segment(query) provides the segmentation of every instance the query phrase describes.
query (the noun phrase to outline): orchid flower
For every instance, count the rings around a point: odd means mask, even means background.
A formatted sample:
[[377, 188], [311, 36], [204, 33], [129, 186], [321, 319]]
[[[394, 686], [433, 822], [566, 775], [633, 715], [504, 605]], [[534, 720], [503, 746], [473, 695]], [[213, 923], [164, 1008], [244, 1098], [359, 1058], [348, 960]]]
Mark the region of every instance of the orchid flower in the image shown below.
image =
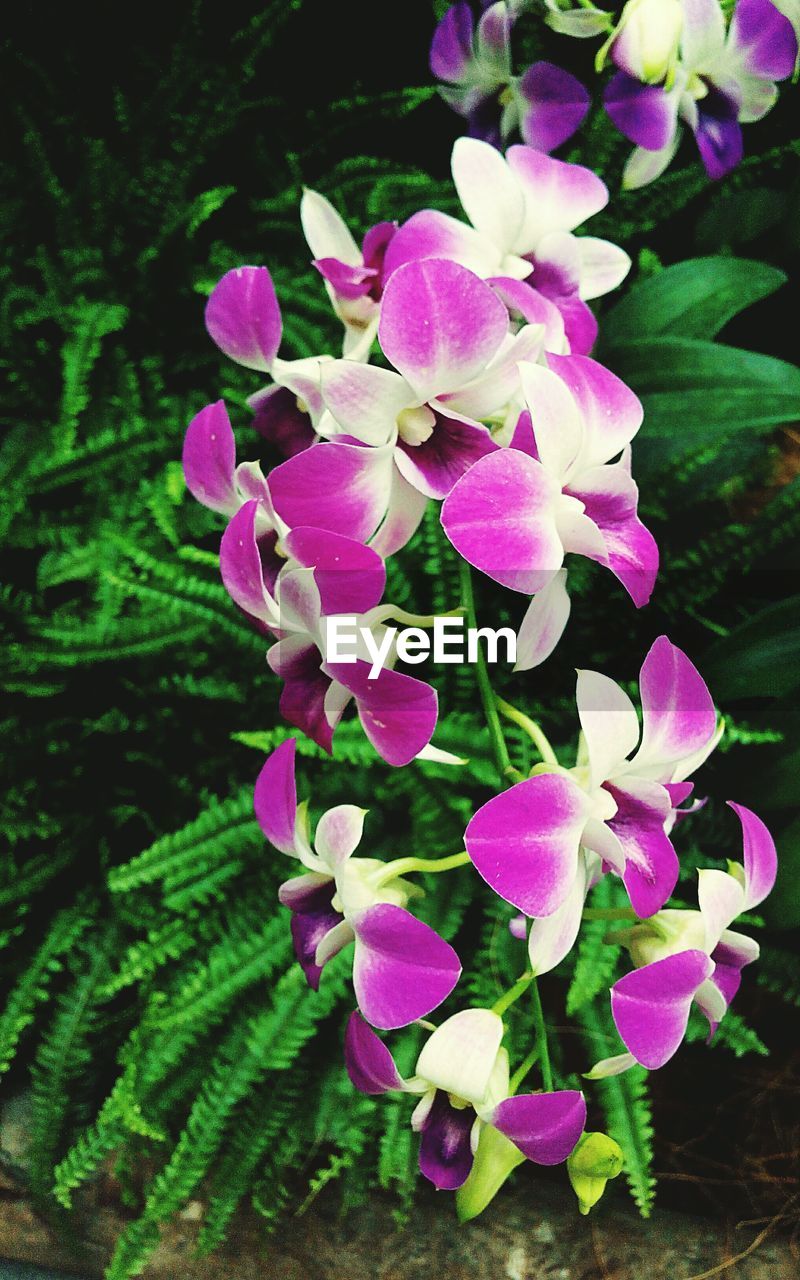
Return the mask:
[[510, 1096], [508, 1053], [501, 1045], [504, 1032], [503, 1020], [489, 1009], [471, 1008], [456, 1013], [432, 1032], [418, 1057], [414, 1077], [402, 1079], [386, 1046], [356, 1012], [350, 1016], [345, 1037], [345, 1062], [352, 1084], [367, 1096], [393, 1091], [422, 1095], [411, 1119], [412, 1128], [421, 1135], [419, 1170], [440, 1190], [457, 1190], [469, 1177], [482, 1129], [488, 1125], [503, 1134], [533, 1163], [552, 1166], [568, 1159], [585, 1127], [586, 1108], [582, 1093], [572, 1090]]
[[439, 93], [447, 104], [468, 122], [470, 134], [499, 147], [517, 128], [527, 144], [547, 153], [565, 142], [580, 126], [591, 104], [586, 89], [574, 76], [549, 61], [536, 61], [518, 78], [512, 74], [510, 35], [519, 5], [499, 2], [486, 6], [476, 26], [470, 4], [461, 0], [448, 10], [435, 29], [430, 52], [431, 73], [443, 83]]
[[674, 809], [693, 789], [685, 780], [709, 754], [718, 740], [714, 707], [704, 681], [684, 653], [663, 636], [656, 640], [645, 658], [640, 675], [642, 730], [631, 698], [613, 681], [597, 672], [579, 671], [576, 697], [583, 738], [578, 764], [573, 768], [537, 774], [488, 801], [472, 818], [465, 833], [465, 846], [479, 874], [501, 896], [529, 917], [550, 917], [564, 909], [555, 927], [567, 934], [582, 910], [584, 894], [580, 879], [586, 875], [580, 849], [596, 852], [605, 867], [622, 878], [635, 913], [644, 919], [661, 909], [673, 890], [678, 876], [678, 859], [666, 830]]
[[638, 491], [630, 471], [630, 444], [642, 421], [641, 403], [621, 380], [587, 356], [547, 356], [548, 368], [527, 364], [520, 366], [521, 383], [528, 409], [520, 417], [510, 448], [479, 460], [455, 486], [442, 507], [441, 520], [445, 533], [461, 556], [500, 584], [535, 597], [518, 635], [518, 669], [528, 669], [544, 660], [560, 637], [570, 611], [561, 568], [566, 552], [581, 554], [611, 569], [639, 608], [648, 602], [658, 570], [658, 551], [654, 539], [637, 516]]
[[280, 700], [280, 713], [330, 753], [333, 734], [349, 702], [353, 700], [366, 735], [382, 758], [396, 767], [408, 763], [430, 742], [437, 720], [437, 695], [430, 685], [385, 666], [374, 678], [364, 652], [353, 663], [325, 661], [325, 618], [341, 615], [355, 618], [355, 624], [379, 632], [384, 618], [394, 613], [391, 606], [374, 609], [382, 594], [385, 580], [384, 564], [374, 550], [357, 541], [309, 527], [292, 529], [284, 541], [285, 552], [292, 558], [270, 582], [258, 536], [259, 503], [255, 500], [245, 503], [227, 526], [220, 548], [220, 567], [224, 584], [235, 603], [266, 630], [279, 636], [266, 655], [271, 669], [286, 682]]
[[696, 1004], [709, 1021], [711, 1039], [739, 988], [742, 969], [759, 957], [759, 946], [754, 940], [729, 928], [738, 915], [761, 904], [774, 887], [778, 863], [773, 839], [762, 820], [747, 807], [729, 802], [742, 825], [744, 865], [730, 863], [728, 872], [712, 869], [698, 871], [698, 910], [664, 910], [630, 931], [626, 944], [637, 968], [618, 981], [611, 990], [611, 1006], [615, 1024], [628, 1052], [596, 1064], [590, 1075], [598, 1077], [623, 1071], [636, 1062], [652, 1070], [661, 1067], [674, 1055], [684, 1038], [692, 1003]]
[[370, 1023], [384, 1029], [404, 1026], [434, 1010], [455, 988], [462, 968], [454, 949], [433, 930], [405, 909], [408, 898], [419, 890], [391, 874], [391, 865], [372, 858], [353, 857], [362, 838], [365, 810], [345, 803], [326, 811], [317, 823], [313, 846], [309, 835], [306, 805], [297, 805], [295, 774], [295, 741], [289, 738], [270, 755], [261, 770], [255, 787], [254, 808], [261, 829], [276, 849], [300, 862], [305, 871], [280, 885], [279, 900], [292, 911], [291, 931], [296, 955], [311, 987], [317, 990], [325, 963], [354, 941], [353, 982], [358, 1005]]
[[622, 182], [628, 189], [643, 186], [663, 174], [679, 147], [682, 121], [693, 131], [705, 170], [712, 179], [722, 178], [739, 164], [743, 153], [742, 124], [762, 119], [774, 106], [778, 93], [776, 82], [792, 76], [798, 53], [798, 40], [791, 22], [771, 0], [738, 0], [727, 30], [724, 9], [717, 0], [682, 0], [683, 20], [677, 65], [662, 85], [643, 82], [630, 73], [639, 70], [623, 40], [614, 42], [610, 53], [622, 69], [612, 78], [604, 93], [604, 107], [619, 130], [637, 145], [626, 165]]
[[318, 365], [329, 357], [324, 356], [285, 361], [278, 357], [283, 327], [281, 313], [271, 276], [266, 267], [242, 266], [227, 272], [216, 285], [206, 304], [205, 321], [208, 334], [223, 353], [245, 368], [269, 374], [274, 383], [250, 396], [249, 404], [256, 416], [254, 424], [260, 432], [290, 455], [306, 447], [314, 439], [316, 424], [323, 408], [319, 393]]
[[323, 434], [357, 439], [369, 445], [392, 446], [396, 469], [407, 483], [426, 497], [443, 498], [476, 461], [497, 449], [481, 419], [504, 414], [519, 386], [518, 361], [536, 359], [542, 348], [543, 325], [528, 325], [511, 335], [507, 309], [489, 285], [455, 262], [434, 259], [406, 264], [392, 273], [384, 291], [378, 333], [381, 350], [395, 368], [388, 370], [351, 361], [332, 361], [320, 366], [320, 387], [327, 413], [318, 426]]
[[305, 238], [314, 256], [313, 264], [325, 281], [327, 291], [335, 312], [344, 325], [345, 332], [343, 354], [353, 360], [367, 359], [376, 333], [382, 292], [385, 281], [382, 269], [386, 250], [398, 224], [390, 221], [380, 222], [368, 230], [359, 249], [345, 222], [326, 198], [312, 190], [306, 189], [301, 200], [300, 213]]
[[588, 354], [596, 338], [597, 324], [587, 302], [617, 287], [630, 270], [630, 258], [621, 248], [597, 237], [573, 235], [575, 228], [607, 205], [608, 189], [590, 169], [551, 158], [527, 146], [510, 146], [505, 158], [487, 143], [463, 137], [455, 142], [452, 157], [453, 181], [471, 226], [440, 212], [428, 209], [416, 213], [401, 226], [387, 250], [385, 265], [387, 276], [407, 261], [436, 257], [446, 258], [462, 264], [483, 278], [525, 280], [558, 308], [563, 318], [572, 352]]

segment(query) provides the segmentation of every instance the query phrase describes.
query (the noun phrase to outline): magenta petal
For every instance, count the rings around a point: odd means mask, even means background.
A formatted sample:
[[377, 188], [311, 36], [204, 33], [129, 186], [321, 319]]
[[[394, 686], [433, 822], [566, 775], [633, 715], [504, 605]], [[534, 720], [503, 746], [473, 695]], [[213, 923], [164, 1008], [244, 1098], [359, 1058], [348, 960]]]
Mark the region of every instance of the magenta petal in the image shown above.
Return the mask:
[[793, 73], [799, 44], [791, 23], [771, 0], [738, 0], [731, 19], [729, 38], [729, 46], [735, 48], [747, 72], [761, 79], [773, 81], [785, 79]]
[[364, 542], [375, 531], [388, 506], [392, 474], [392, 453], [390, 449], [369, 448], [343, 443], [321, 442], [281, 464], [270, 473], [270, 488], [276, 512], [290, 527], [305, 526], [328, 530]]
[[471, 1107], [455, 1108], [446, 1093], [438, 1089], [423, 1126], [419, 1155], [419, 1167], [424, 1176], [430, 1180], [438, 1190], [455, 1190], [464, 1184], [472, 1167], [471, 1133], [475, 1120], [475, 1113]]
[[647, 918], [662, 908], [677, 884], [679, 865], [677, 855], [664, 829], [664, 824], [671, 811], [671, 800], [666, 789], [659, 784], [635, 778], [623, 779], [616, 786], [606, 782], [605, 788], [618, 805], [617, 813], [606, 824], [620, 842], [626, 859], [623, 881], [634, 909], [640, 918]]
[[385, 667], [374, 679], [369, 676], [370, 664], [359, 660], [352, 664], [326, 663], [322, 669], [354, 695], [363, 728], [379, 755], [391, 765], [398, 767], [409, 763], [430, 740], [436, 725], [438, 705], [436, 692], [429, 684]]
[[587, 818], [587, 799], [572, 778], [555, 774], [544, 774], [521, 782], [490, 800], [475, 813], [465, 831], [465, 846], [478, 872], [496, 893], [530, 917], [549, 916], [565, 901], [573, 885], [577, 871], [580, 840]]
[[290, 738], [275, 749], [266, 760], [257, 778], [254, 793], [254, 807], [256, 819], [267, 838], [277, 849], [288, 854], [295, 854], [295, 825], [297, 806], [295, 775], [295, 740]]
[[312, 264], [340, 297], [352, 300], [368, 295], [373, 286], [376, 273], [374, 269], [359, 265], [348, 264], [336, 258], [315, 258]]
[[322, 669], [322, 660], [318, 648], [303, 637], [292, 637], [272, 647], [268, 656], [270, 665], [285, 681], [279, 704], [281, 714], [288, 722], [301, 730], [328, 753], [332, 752], [332, 739], [335, 725], [330, 722], [326, 713], [326, 697], [331, 686], [331, 680]]
[[263, 569], [256, 534], [256, 526], [259, 504], [256, 499], [245, 503], [234, 516], [224, 532], [220, 546], [220, 571], [225, 588], [235, 603], [247, 613], [264, 622], [270, 623], [274, 618], [265, 589]]
[[426, 401], [442, 393], [455, 391], [483, 371], [500, 346], [509, 328], [506, 309], [489, 286], [470, 271], [454, 262], [442, 259], [427, 259], [402, 265], [391, 276], [384, 291], [378, 335], [381, 347], [387, 358], [412, 386], [420, 401]]
[[521, 110], [520, 130], [525, 143], [543, 152], [550, 152], [562, 144], [578, 129], [589, 109], [591, 95], [576, 77], [549, 61], [537, 61], [530, 66], [519, 82], [519, 92], [525, 103]]
[[708, 176], [714, 180], [718, 180], [730, 173], [740, 162], [743, 156], [743, 135], [738, 119], [739, 108], [737, 101], [712, 86], [708, 93], [698, 104], [698, 116], [694, 131], [700, 155]]
[[488, 430], [478, 423], [453, 413], [445, 413], [431, 405], [436, 420], [431, 436], [421, 444], [411, 446], [399, 440], [395, 460], [400, 474], [424, 496], [439, 499], [446, 497], [456, 483], [481, 458], [496, 451], [498, 447], [492, 440]]
[[[310, 909], [292, 913], [291, 932], [296, 957], [303, 970], [309, 985], [318, 991], [322, 967], [316, 963], [317, 949], [325, 937], [342, 922], [343, 916], [331, 906], [332, 899], [336, 891], [335, 881], [331, 880], [326, 885], [320, 885]], [[332, 952], [328, 959], [332, 958]]]
[[777, 855], [774, 841], [765, 824], [754, 812], [742, 805], [728, 801], [728, 805], [736, 814], [740, 821], [742, 828], [744, 851], [745, 885], [745, 909], [749, 910], [763, 902], [774, 886], [777, 873]]
[[253, 426], [262, 437], [272, 444], [288, 459], [308, 448], [315, 441], [315, 433], [309, 414], [300, 409], [294, 392], [283, 386], [273, 385], [251, 397], [248, 402], [254, 413]]
[[713, 703], [706, 684], [686, 655], [665, 636], [659, 636], [645, 657], [640, 674], [640, 689], [643, 717], [642, 741], [634, 760], [637, 765], [658, 771], [665, 781], [671, 781], [675, 766], [697, 753], [713, 738], [716, 727], [716, 717]]
[[239, 502], [234, 485], [234, 474], [236, 462], [236, 447], [232, 428], [224, 401], [219, 400], [203, 408], [192, 420], [187, 429], [183, 446], [183, 469], [188, 489], [199, 502], [214, 511], [231, 514], [238, 509]]
[[637, 607], [647, 604], [654, 588], [659, 562], [658, 547], [652, 535], [637, 516], [638, 488], [623, 463], [594, 468], [580, 475], [576, 484], [564, 491], [582, 500], [587, 515], [601, 531], [608, 552], [604, 561], [626, 589]]
[[608, 462], [622, 452], [639, 430], [643, 419], [642, 404], [626, 384], [597, 361], [580, 354], [565, 356], [550, 354], [547, 358], [548, 365], [566, 384], [576, 401], [583, 417], [586, 431], [584, 467], [591, 467]]
[[441, 520], [446, 535], [462, 557], [502, 585], [527, 594], [533, 594], [545, 586], [563, 561], [563, 550], [552, 511], [558, 490], [545, 468], [527, 454], [515, 449], [498, 451], [480, 460], [455, 486], [442, 507]]
[[430, 49], [429, 59], [430, 69], [435, 78], [456, 84], [462, 79], [472, 59], [473, 19], [471, 8], [467, 0], [459, 0], [447, 10], [435, 29]]
[[586, 1104], [582, 1093], [573, 1089], [548, 1093], [521, 1095], [508, 1098], [499, 1104], [492, 1117], [492, 1125], [512, 1141], [529, 1160], [541, 1165], [555, 1165], [567, 1159], [577, 1143], [585, 1127], [586, 1117]]
[[243, 266], [227, 272], [213, 290], [205, 309], [205, 321], [208, 332], [218, 347], [233, 360], [247, 368], [268, 372], [279, 348], [282, 329], [281, 314], [270, 273], [265, 267]]
[[284, 540], [284, 545], [289, 554], [303, 566], [314, 569], [314, 579], [319, 591], [323, 615], [361, 613], [371, 608], [381, 600], [385, 586], [386, 572], [384, 562], [378, 554], [361, 542], [326, 531], [308, 527], [293, 529]]
[[603, 94], [603, 104], [607, 113], [619, 131], [639, 146], [652, 151], [660, 151], [670, 143], [677, 127], [678, 95], [666, 93], [662, 86], [644, 84], [620, 70], [608, 83]]
[[688, 950], [655, 962], [628, 974], [615, 984], [611, 992], [612, 1014], [618, 1031], [627, 1048], [640, 1064], [650, 1069], [658, 1069], [672, 1057], [682, 1042], [687, 1026], [691, 1004], [696, 992], [713, 971], [713, 962], [703, 951]]
[[345, 1033], [344, 1046], [345, 1066], [351, 1082], [359, 1091], [367, 1095], [383, 1094], [389, 1090], [402, 1090], [403, 1083], [390, 1052], [381, 1040], [369, 1026], [358, 1011], [353, 1011], [349, 1017]]
[[365, 910], [352, 923], [356, 936], [356, 947], [353, 970], [353, 983], [358, 1005], [366, 1020], [383, 1030], [405, 1026], [431, 1012], [453, 991], [461, 972], [461, 965], [455, 950], [431, 928], [402, 908], [391, 904], [381, 904]]

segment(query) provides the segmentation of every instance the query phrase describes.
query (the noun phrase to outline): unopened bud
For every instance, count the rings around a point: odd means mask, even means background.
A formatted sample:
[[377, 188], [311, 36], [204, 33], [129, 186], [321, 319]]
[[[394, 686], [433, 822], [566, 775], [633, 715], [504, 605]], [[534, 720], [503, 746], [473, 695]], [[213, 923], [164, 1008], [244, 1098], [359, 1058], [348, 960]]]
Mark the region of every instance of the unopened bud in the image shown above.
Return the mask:
[[567, 1161], [568, 1177], [577, 1197], [581, 1214], [586, 1215], [602, 1196], [608, 1180], [617, 1177], [623, 1166], [623, 1153], [617, 1142], [603, 1132], [584, 1133]]
[[661, 82], [674, 70], [684, 21], [682, 0], [628, 0], [622, 15], [612, 47], [612, 58], [619, 67], [638, 80], [653, 84]]

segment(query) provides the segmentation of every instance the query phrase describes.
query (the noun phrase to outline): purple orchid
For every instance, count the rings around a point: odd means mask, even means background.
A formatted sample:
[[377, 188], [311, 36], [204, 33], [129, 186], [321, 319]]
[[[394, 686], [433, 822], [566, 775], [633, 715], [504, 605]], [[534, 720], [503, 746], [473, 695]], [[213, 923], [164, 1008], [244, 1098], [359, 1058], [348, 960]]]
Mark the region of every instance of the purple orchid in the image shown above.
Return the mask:
[[590, 98], [584, 86], [572, 75], [549, 61], [536, 61], [518, 78], [512, 74], [510, 35], [518, 6], [512, 3], [494, 3], [482, 6], [484, 10], [476, 25], [471, 4], [461, 0], [447, 11], [434, 32], [430, 53], [430, 72], [443, 83], [439, 93], [447, 104], [468, 122], [470, 135], [499, 147], [518, 129], [527, 144], [548, 153], [574, 135], [589, 110]]
[[462, 970], [456, 952], [435, 931], [404, 909], [409, 897], [418, 890], [393, 874], [390, 865], [375, 859], [352, 856], [361, 841], [366, 810], [343, 804], [326, 811], [317, 824], [313, 846], [309, 835], [306, 805], [297, 805], [295, 774], [295, 741], [289, 738], [268, 757], [255, 784], [254, 808], [261, 829], [276, 849], [298, 860], [306, 870], [281, 885], [278, 899], [292, 911], [292, 935], [296, 956], [312, 989], [318, 989], [323, 966], [348, 944], [354, 943], [353, 982], [358, 1006], [370, 1023], [383, 1029], [400, 1028], [430, 1013], [453, 991]]
[[212, 291], [205, 308], [206, 328], [213, 341], [225, 355], [246, 368], [271, 375], [274, 383], [250, 397], [249, 404], [256, 416], [254, 424], [262, 435], [290, 455], [308, 446], [315, 437], [316, 423], [323, 409], [319, 393], [318, 363], [328, 357], [311, 357], [287, 362], [278, 357], [283, 328], [281, 312], [270, 273], [266, 267], [242, 266], [227, 272]]
[[428, 209], [416, 213], [401, 226], [387, 250], [385, 266], [388, 275], [405, 262], [434, 257], [448, 258], [495, 282], [524, 280], [561, 312], [571, 352], [588, 354], [596, 338], [597, 324], [587, 302], [617, 287], [630, 270], [630, 258], [621, 248], [597, 237], [573, 235], [575, 228], [606, 206], [609, 193], [604, 183], [589, 169], [554, 159], [526, 146], [511, 146], [505, 158], [487, 143], [463, 137], [455, 142], [452, 158], [452, 177], [471, 226], [440, 212]]
[[323, 277], [331, 303], [345, 330], [343, 354], [350, 359], [367, 359], [377, 328], [381, 297], [385, 280], [383, 265], [387, 248], [396, 230], [397, 224], [389, 221], [380, 222], [368, 230], [359, 249], [347, 226], [330, 202], [317, 192], [305, 189], [301, 203], [301, 220], [306, 240], [314, 256], [313, 264]]
[[693, 132], [706, 171], [711, 179], [720, 179], [737, 166], [743, 156], [742, 124], [761, 120], [774, 106], [778, 92], [776, 82], [791, 77], [798, 55], [798, 40], [791, 22], [771, 0], [738, 0], [727, 30], [724, 10], [717, 0], [682, 0], [683, 17], [678, 63], [662, 84], [647, 83], [631, 74], [639, 69], [626, 54], [625, 40], [612, 43], [611, 54], [621, 69], [606, 86], [603, 106], [619, 130], [637, 145], [625, 168], [623, 183], [628, 188], [640, 187], [660, 176], [677, 152], [681, 137], [680, 120]]
[[349, 702], [353, 699], [364, 731], [381, 757], [395, 767], [409, 763], [430, 741], [437, 719], [437, 695], [430, 685], [385, 666], [374, 678], [365, 653], [352, 662], [326, 661], [325, 618], [344, 615], [373, 634], [381, 630], [383, 620], [394, 613], [392, 606], [377, 607], [385, 581], [384, 565], [377, 553], [357, 540], [310, 527], [295, 527], [283, 540], [284, 555], [290, 556], [274, 579], [258, 534], [259, 502], [245, 502], [226, 528], [220, 548], [220, 566], [224, 584], [235, 603], [266, 630], [279, 637], [267, 653], [269, 665], [286, 683], [279, 703], [282, 715], [330, 753], [333, 734]]
[[566, 552], [584, 555], [611, 569], [639, 608], [649, 601], [658, 569], [658, 551], [654, 539], [637, 516], [638, 491], [630, 471], [630, 444], [642, 421], [641, 403], [622, 381], [588, 356], [547, 356], [548, 368], [527, 364], [519, 367], [527, 409], [520, 417], [510, 448], [479, 460], [455, 486], [442, 507], [441, 520], [445, 533], [460, 555], [499, 584], [535, 597], [518, 635], [518, 669], [526, 670], [544, 660], [560, 637], [570, 612], [562, 565]]
[[759, 957], [758, 943], [729, 927], [738, 915], [759, 905], [773, 889], [777, 870], [777, 856], [773, 839], [761, 819], [749, 809], [729, 801], [742, 826], [744, 865], [729, 863], [729, 871], [700, 870], [698, 874], [698, 911], [673, 909], [662, 911], [630, 931], [626, 944], [637, 968], [613, 985], [610, 1002], [615, 1023], [628, 1052], [597, 1064], [591, 1074], [597, 1076], [620, 1073], [635, 1062], [654, 1070], [662, 1066], [674, 1055], [684, 1038], [692, 1003], [696, 1004], [709, 1021], [711, 1039], [739, 988], [742, 969]]
[[505, 1031], [501, 1018], [489, 1009], [469, 1008], [453, 1015], [432, 1032], [418, 1058], [413, 1078], [402, 1079], [388, 1049], [356, 1012], [350, 1016], [345, 1037], [345, 1061], [352, 1084], [368, 1096], [393, 1091], [422, 1095], [411, 1119], [412, 1128], [421, 1135], [419, 1162], [421, 1172], [440, 1190], [456, 1190], [465, 1183], [471, 1170], [481, 1130], [488, 1125], [505, 1135], [531, 1162], [551, 1166], [565, 1161], [575, 1147], [585, 1127], [586, 1108], [582, 1093], [572, 1090], [510, 1096], [508, 1052], [500, 1046]]
[[396, 468], [407, 483], [425, 497], [443, 498], [476, 461], [498, 448], [480, 419], [504, 415], [519, 386], [518, 362], [537, 358], [541, 351], [543, 326], [527, 324], [515, 334], [510, 333], [508, 310], [489, 285], [461, 265], [440, 258], [406, 264], [392, 273], [384, 292], [378, 334], [382, 351], [395, 368], [388, 370], [351, 361], [329, 361], [320, 367], [321, 393], [327, 412], [318, 425], [323, 434], [357, 439], [366, 444], [392, 447]]
[[673, 810], [693, 789], [684, 779], [706, 758], [718, 739], [714, 707], [704, 681], [684, 653], [663, 636], [653, 643], [640, 672], [642, 730], [632, 701], [615, 682], [597, 672], [579, 671], [576, 698], [583, 735], [577, 766], [569, 771], [557, 766], [517, 784], [489, 801], [472, 817], [465, 834], [465, 846], [479, 874], [501, 896], [531, 918], [549, 917], [563, 909], [565, 914], [553, 925], [568, 934], [583, 907], [584, 888], [592, 873], [582, 862], [581, 848], [599, 855], [604, 869], [621, 876], [636, 914], [645, 919], [661, 909], [675, 887], [679, 864], [667, 831], [673, 819]]

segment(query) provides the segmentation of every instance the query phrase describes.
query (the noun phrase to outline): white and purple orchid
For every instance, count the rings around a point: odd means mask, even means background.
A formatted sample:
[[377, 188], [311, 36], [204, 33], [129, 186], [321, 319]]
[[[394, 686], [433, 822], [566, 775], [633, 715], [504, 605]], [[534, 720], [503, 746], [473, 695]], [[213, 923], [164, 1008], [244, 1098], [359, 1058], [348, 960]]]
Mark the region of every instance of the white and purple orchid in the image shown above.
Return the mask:
[[435, 29], [430, 51], [430, 71], [442, 84], [439, 91], [445, 102], [468, 122], [469, 134], [499, 147], [517, 130], [527, 144], [547, 153], [569, 139], [579, 127], [589, 110], [590, 96], [576, 77], [549, 61], [536, 61], [519, 76], [513, 76], [510, 41], [513, 23], [520, 4], [502, 2], [482, 4], [483, 11], [477, 23], [468, 0], [461, 0], [449, 8]]
[[460, 264], [440, 258], [407, 263], [393, 272], [385, 288], [378, 332], [381, 349], [394, 368], [389, 370], [350, 361], [329, 361], [320, 367], [321, 394], [327, 412], [318, 425], [323, 434], [393, 448], [395, 465], [402, 479], [424, 498], [443, 498], [476, 461], [497, 449], [482, 419], [503, 418], [519, 393], [518, 362], [537, 358], [542, 350], [543, 326], [526, 324], [515, 334], [510, 332], [508, 310], [490, 286]]
[[431, 1012], [453, 991], [462, 970], [456, 952], [436, 932], [406, 910], [405, 903], [418, 890], [393, 874], [392, 865], [375, 859], [352, 856], [362, 839], [365, 811], [353, 805], [340, 805], [325, 812], [317, 823], [313, 846], [308, 829], [307, 805], [298, 805], [295, 778], [295, 741], [289, 738], [268, 757], [257, 779], [254, 796], [255, 815], [267, 839], [281, 852], [300, 861], [305, 872], [288, 880], [279, 888], [279, 900], [292, 911], [291, 931], [296, 955], [310, 985], [317, 990], [324, 965], [349, 944], [354, 942], [353, 981], [358, 1006], [369, 1022], [383, 1029], [400, 1028]]
[[388, 275], [404, 262], [433, 257], [447, 258], [498, 284], [507, 279], [526, 282], [561, 312], [571, 352], [588, 354], [597, 336], [597, 323], [587, 302], [617, 287], [630, 270], [630, 258], [620, 247], [596, 237], [572, 234], [577, 227], [607, 205], [608, 188], [590, 169], [549, 157], [528, 146], [511, 146], [505, 157], [487, 143], [463, 137], [455, 142], [452, 158], [453, 181], [471, 226], [433, 209], [415, 213], [399, 228], [386, 253], [385, 268]]
[[313, 264], [324, 280], [330, 301], [345, 330], [343, 353], [350, 359], [367, 359], [376, 333], [382, 292], [385, 281], [383, 266], [387, 248], [396, 230], [397, 224], [389, 221], [378, 223], [367, 231], [359, 248], [345, 222], [326, 198], [312, 190], [306, 188], [301, 201], [300, 212], [304, 235], [314, 256]]
[[792, 75], [798, 55], [798, 39], [791, 22], [772, 0], [738, 0], [727, 26], [724, 7], [716, 0], [681, 0], [678, 58], [669, 60], [662, 83], [656, 83], [645, 73], [659, 68], [643, 66], [635, 26], [625, 27], [611, 45], [611, 55], [620, 69], [605, 88], [604, 107], [618, 129], [637, 145], [624, 168], [623, 184], [629, 188], [640, 187], [660, 176], [671, 162], [681, 141], [681, 121], [693, 132], [708, 177], [719, 180], [739, 164], [743, 154], [742, 124], [761, 120], [774, 106], [778, 92], [776, 83]]
[[631, 699], [614, 681], [596, 672], [579, 671], [576, 697], [583, 738], [578, 763], [571, 771], [554, 765], [493, 798], [475, 813], [465, 832], [465, 845], [478, 872], [499, 895], [532, 919], [562, 913], [553, 925], [559, 936], [574, 939], [592, 869], [585, 864], [581, 850], [597, 854], [605, 869], [621, 876], [635, 913], [643, 919], [662, 909], [678, 881], [678, 859], [667, 832], [674, 820], [673, 811], [693, 790], [686, 778], [706, 757], [718, 739], [714, 707], [704, 681], [684, 653], [662, 635], [646, 655], [640, 674], [642, 729]]
[[659, 1069], [674, 1055], [684, 1038], [693, 1002], [708, 1019], [711, 1039], [738, 990], [743, 968], [759, 958], [758, 943], [729, 927], [738, 915], [761, 904], [775, 885], [777, 858], [774, 841], [762, 820], [747, 807], [728, 802], [741, 823], [743, 839], [743, 865], [730, 863], [728, 872], [707, 868], [698, 872], [698, 911], [675, 909], [660, 911], [646, 922], [631, 929], [625, 942], [637, 968], [619, 980], [611, 990], [612, 1015], [628, 1052], [597, 1064], [590, 1075], [598, 1077], [621, 1072], [636, 1062], [650, 1069]]
[[504, 1026], [501, 1017], [489, 1009], [471, 1008], [455, 1013], [432, 1032], [418, 1057], [414, 1076], [403, 1080], [387, 1047], [356, 1013], [350, 1016], [345, 1037], [345, 1063], [353, 1085], [368, 1096], [395, 1091], [421, 1096], [410, 1123], [420, 1135], [419, 1170], [439, 1189], [457, 1190], [469, 1177], [482, 1128], [490, 1126], [506, 1136], [528, 1160], [541, 1165], [555, 1165], [567, 1160], [585, 1128], [586, 1108], [582, 1093], [572, 1090], [510, 1096], [509, 1059], [502, 1045]]
[[446, 535], [463, 558], [502, 585], [535, 598], [519, 632], [517, 669], [529, 669], [546, 658], [562, 634], [570, 610], [562, 566], [566, 553], [579, 553], [611, 569], [639, 608], [649, 601], [658, 569], [658, 549], [652, 536], [637, 516], [638, 489], [631, 475], [630, 444], [643, 419], [641, 403], [622, 381], [587, 356], [549, 357], [547, 368], [526, 364], [519, 368], [527, 408], [520, 417], [509, 448], [479, 460], [455, 486], [443, 505], [441, 519]]

